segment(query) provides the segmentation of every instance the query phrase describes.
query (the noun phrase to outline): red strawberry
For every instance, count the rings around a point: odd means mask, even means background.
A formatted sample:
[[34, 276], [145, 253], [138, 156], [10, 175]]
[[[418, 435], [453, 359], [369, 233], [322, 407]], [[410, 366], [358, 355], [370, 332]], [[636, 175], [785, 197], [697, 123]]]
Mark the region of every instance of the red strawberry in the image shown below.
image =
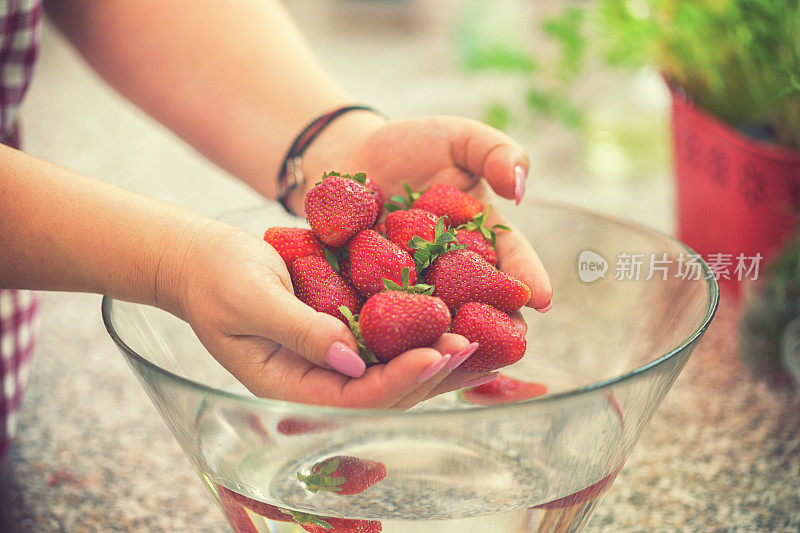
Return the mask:
[[486, 372], [510, 365], [522, 358], [526, 349], [526, 339], [506, 314], [488, 305], [476, 302], [469, 302], [461, 306], [452, 323], [451, 332], [464, 336], [471, 342], [478, 342], [479, 346], [476, 352], [463, 363], [460, 368], [475, 372]]
[[416, 268], [412, 257], [398, 246], [373, 230], [364, 230], [357, 234], [350, 242], [348, 246], [349, 256], [349, 263], [346, 269], [354, 285], [363, 296], [367, 297], [384, 290], [383, 278], [399, 284], [402, 282], [402, 268], [410, 268], [410, 284], [416, 283]]
[[437, 184], [432, 186], [420, 195], [413, 203], [413, 208], [427, 210], [440, 217], [447, 216], [451, 225], [455, 226], [466, 223], [483, 210], [483, 205], [477, 200], [452, 185], [444, 184]]
[[[384, 199], [382, 191], [372, 179], [363, 173], [358, 173], [353, 175], [347, 174], [341, 174], [338, 172], [333, 171], [323, 174], [323, 180], [333, 176], [336, 177], [343, 177], [357, 180], [370, 190], [373, 191], [377, 206], [377, 217], [380, 218], [384, 207]], [[361, 179], [362, 175], [364, 179]]]
[[334, 424], [321, 420], [317, 420], [291, 417], [287, 417], [279, 421], [276, 427], [278, 432], [284, 435], [298, 435], [320, 431], [335, 428]]
[[457, 243], [464, 245], [467, 249], [476, 253], [492, 265], [496, 267], [497, 261], [497, 257], [495, 249], [490, 240], [486, 239], [479, 231], [475, 230], [459, 229], [456, 234]]
[[381, 222], [378, 222], [374, 225], [372, 229], [377, 232], [381, 234], [382, 236], [386, 236], [387, 232], [387, 228], [385, 220]]
[[383, 212], [384, 206], [384, 200], [383, 193], [374, 181], [368, 177], [366, 177], [365, 186], [373, 192], [377, 207], [377, 218], [380, 218]]
[[496, 405], [517, 402], [547, 394], [547, 387], [539, 383], [519, 381], [501, 374], [494, 380], [479, 386], [460, 391], [459, 395], [466, 402], [477, 405]]
[[379, 361], [385, 362], [406, 351], [415, 348], [429, 346], [449, 329], [451, 322], [451, 313], [441, 299], [423, 294], [414, 294], [393, 290], [389, 290], [375, 295], [369, 298], [362, 309], [358, 322], [357, 331], [366, 346]]
[[360, 494], [386, 477], [387, 473], [386, 467], [382, 463], [370, 460], [347, 456], [334, 456], [313, 464], [310, 475], [304, 475], [298, 472], [297, 477], [305, 486], [306, 490], [315, 493], [319, 491], [332, 492], [341, 495], [349, 495]]
[[308, 256], [324, 257], [324, 251], [319, 240], [311, 230], [299, 228], [275, 227], [267, 229], [264, 235], [264, 240], [274, 248], [280, 255], [289, 270], [296, 259]]
[[295, 260], [292, 269], [292, 281], [296, 297], [318, 311], [329, 314], [347, 323], [346, 319], [339, 308], [343, 305], [353, 313], [358, 313], [362, 303], [362, 297], [340, 275], [336, 273], [326, 260], [315, 256], [309, 256]]
[[388, 239], [395, 243], [411, 255], [416, 251], [409, 246], [409, 242], [413, 236], [417, 236], [431, 242], [435, 241], [436, 235], [436, 227], [439, 217], [428, 211], [417, 209], [395, 211], [389, 214], [386, 220], [386, 228]]
[[498, 270], [479, 255], [469, 250], [459, 249], [449, 251], [438, 257], [426, 272], [426, 283], [436, 286], [434, 295], [440, 297], [452, 311], [457, 311], [460, 306], [468, 302], [479, 302], [488, 304], [506, 313], [515, 312], [531, 299], [531, 292], [528, 286], [521, 281], [507, 273]]
[[321, 517], [317, 519], [325, 522], [328, 527], [311, 523], [307, 523], [300, 525], [304, 530], [311, 533], [380, 533], [382, 530], [382, 524], [378, 521], [364, 520], [346, 519], [331, 517]]
[[[262, 517], [272, 520], [287, 522], [294, 522], [292, 514], [283, 511], [278, 507], [246, 497], [217, 484], [215, 486], [220, 497], [220, 499], [232, 525], [233, 523], [228, 512], [229, 506], [232, 511], [237, 508], [240, 510], [234, 515], [238, 517], [246, 517], [251, 526], [252, 522], [241, 507], [242, 506], [246, 507]], [[257, 533], [255, 527], [248, 529], [245, 524], [245, 528], [237, 531], [251, 531]]]
[[322, 242], [333, 247], [343, 246], [354, 235], [363, 229], [370, 228], [376, 220], [378, 213], [375, 193], [362, 184], [367, 179], [363, 173], [350, 177], [333, 175], [327, 176], [313, 189], [306, 195], [305, 206], [307, 219], [312, 229]]

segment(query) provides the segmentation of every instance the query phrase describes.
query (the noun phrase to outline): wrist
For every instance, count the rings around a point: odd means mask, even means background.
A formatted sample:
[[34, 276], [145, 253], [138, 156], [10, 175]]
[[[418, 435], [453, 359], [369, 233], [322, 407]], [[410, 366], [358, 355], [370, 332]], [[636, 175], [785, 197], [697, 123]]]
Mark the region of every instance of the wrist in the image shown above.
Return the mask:
[[294, 213], [302, 215], [304, 211], [304, 196], [321, 178], [324, 172], [337, 171], [344, 173], [353, 173], [365, 171], [359, 149], [372, 133], [387, 123], [387, 119], [374, 111], [366, 110], [354, 110], [336, 118], [308, 145], [301, 158], [301, 170], [305, 178], [304, 185], [293, 191], [287, 199], [287, 203]]
[[195, 286], [208, 255], [205, 251], [216, 237], [226, 225], [204, 217], [196, 216], [183, 219], [166, 232], [158, 246], [159, 250], [155, 264], [155, 269], [153, 293], [153, 304], [185, 320], [192, 307], [191, 303], [197, 291]]

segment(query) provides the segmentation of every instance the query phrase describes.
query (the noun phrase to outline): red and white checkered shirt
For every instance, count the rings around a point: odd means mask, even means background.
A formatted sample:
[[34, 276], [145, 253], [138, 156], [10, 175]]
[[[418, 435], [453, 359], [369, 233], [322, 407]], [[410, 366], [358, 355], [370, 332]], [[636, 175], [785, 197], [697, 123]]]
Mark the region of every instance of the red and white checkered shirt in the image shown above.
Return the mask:
[[[41, 0], [0, 0], [0, 143], [19, 148], [19, 141], [17, 119], [18, 110], [29, 84], [38, 53], [41, 33]], [[4, 456], [16, 428], [17, 415], [24, 390], [28, 382], [36, 334], [38, 330], [37, 314], [39, 299], [36, 294], [28, 291], [0, 289], [0, 462]]]

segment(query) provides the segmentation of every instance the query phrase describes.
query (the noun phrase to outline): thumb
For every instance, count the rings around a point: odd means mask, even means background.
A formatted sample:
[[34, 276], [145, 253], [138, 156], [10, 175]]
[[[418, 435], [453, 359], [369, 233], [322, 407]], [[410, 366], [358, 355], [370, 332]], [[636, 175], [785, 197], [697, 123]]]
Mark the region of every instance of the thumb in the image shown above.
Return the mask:
[[281, 284], [267, 286], [267, 291], [256, 303], [250, 314], [248, 334], [267, 338], [280, 344], [318, 366], [335, 370], [350, 377], [360, 378], [365, 372], [367, 366], [358, 353], [357, 344], [353, 335], [347, 326], [340, 320], [325, 313], [318, 312], [298, 299]]
[[455, 165], [467, 173], [485, 178], [493, 190], [502, 197], [515, 200], [518, 205], [525, 191], [525, 182], [529, 167], [529, 158], [521, 145], [504, 133], [478, 121], [452, 117], [443, 120], [451, 145], [451, 156]]

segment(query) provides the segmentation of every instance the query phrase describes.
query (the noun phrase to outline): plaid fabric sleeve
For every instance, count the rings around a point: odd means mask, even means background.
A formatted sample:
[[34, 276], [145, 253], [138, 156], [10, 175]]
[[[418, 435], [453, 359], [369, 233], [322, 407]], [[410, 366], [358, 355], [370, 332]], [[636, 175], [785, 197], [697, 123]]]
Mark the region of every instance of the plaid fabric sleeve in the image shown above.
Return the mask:
[[[0, 462], [4, 456], [16, 428], [17, 415], [29, 376], [38, 323], [39, 296], [29, 291], [0, 289]], [[0, 143], [19, 148], [17, 116], [19, 106], [29, 85], [38, 53], [40, 38], [41, 0], [0, 0]]]
[[34, 347], [39, 325], [38, 314], [39, 296], [29, 291], [7, 290], [0, 290], [0, 461], [4, 456], [8, 445], [15, 432], [17, 417], [23, 394], [29, 379]]

